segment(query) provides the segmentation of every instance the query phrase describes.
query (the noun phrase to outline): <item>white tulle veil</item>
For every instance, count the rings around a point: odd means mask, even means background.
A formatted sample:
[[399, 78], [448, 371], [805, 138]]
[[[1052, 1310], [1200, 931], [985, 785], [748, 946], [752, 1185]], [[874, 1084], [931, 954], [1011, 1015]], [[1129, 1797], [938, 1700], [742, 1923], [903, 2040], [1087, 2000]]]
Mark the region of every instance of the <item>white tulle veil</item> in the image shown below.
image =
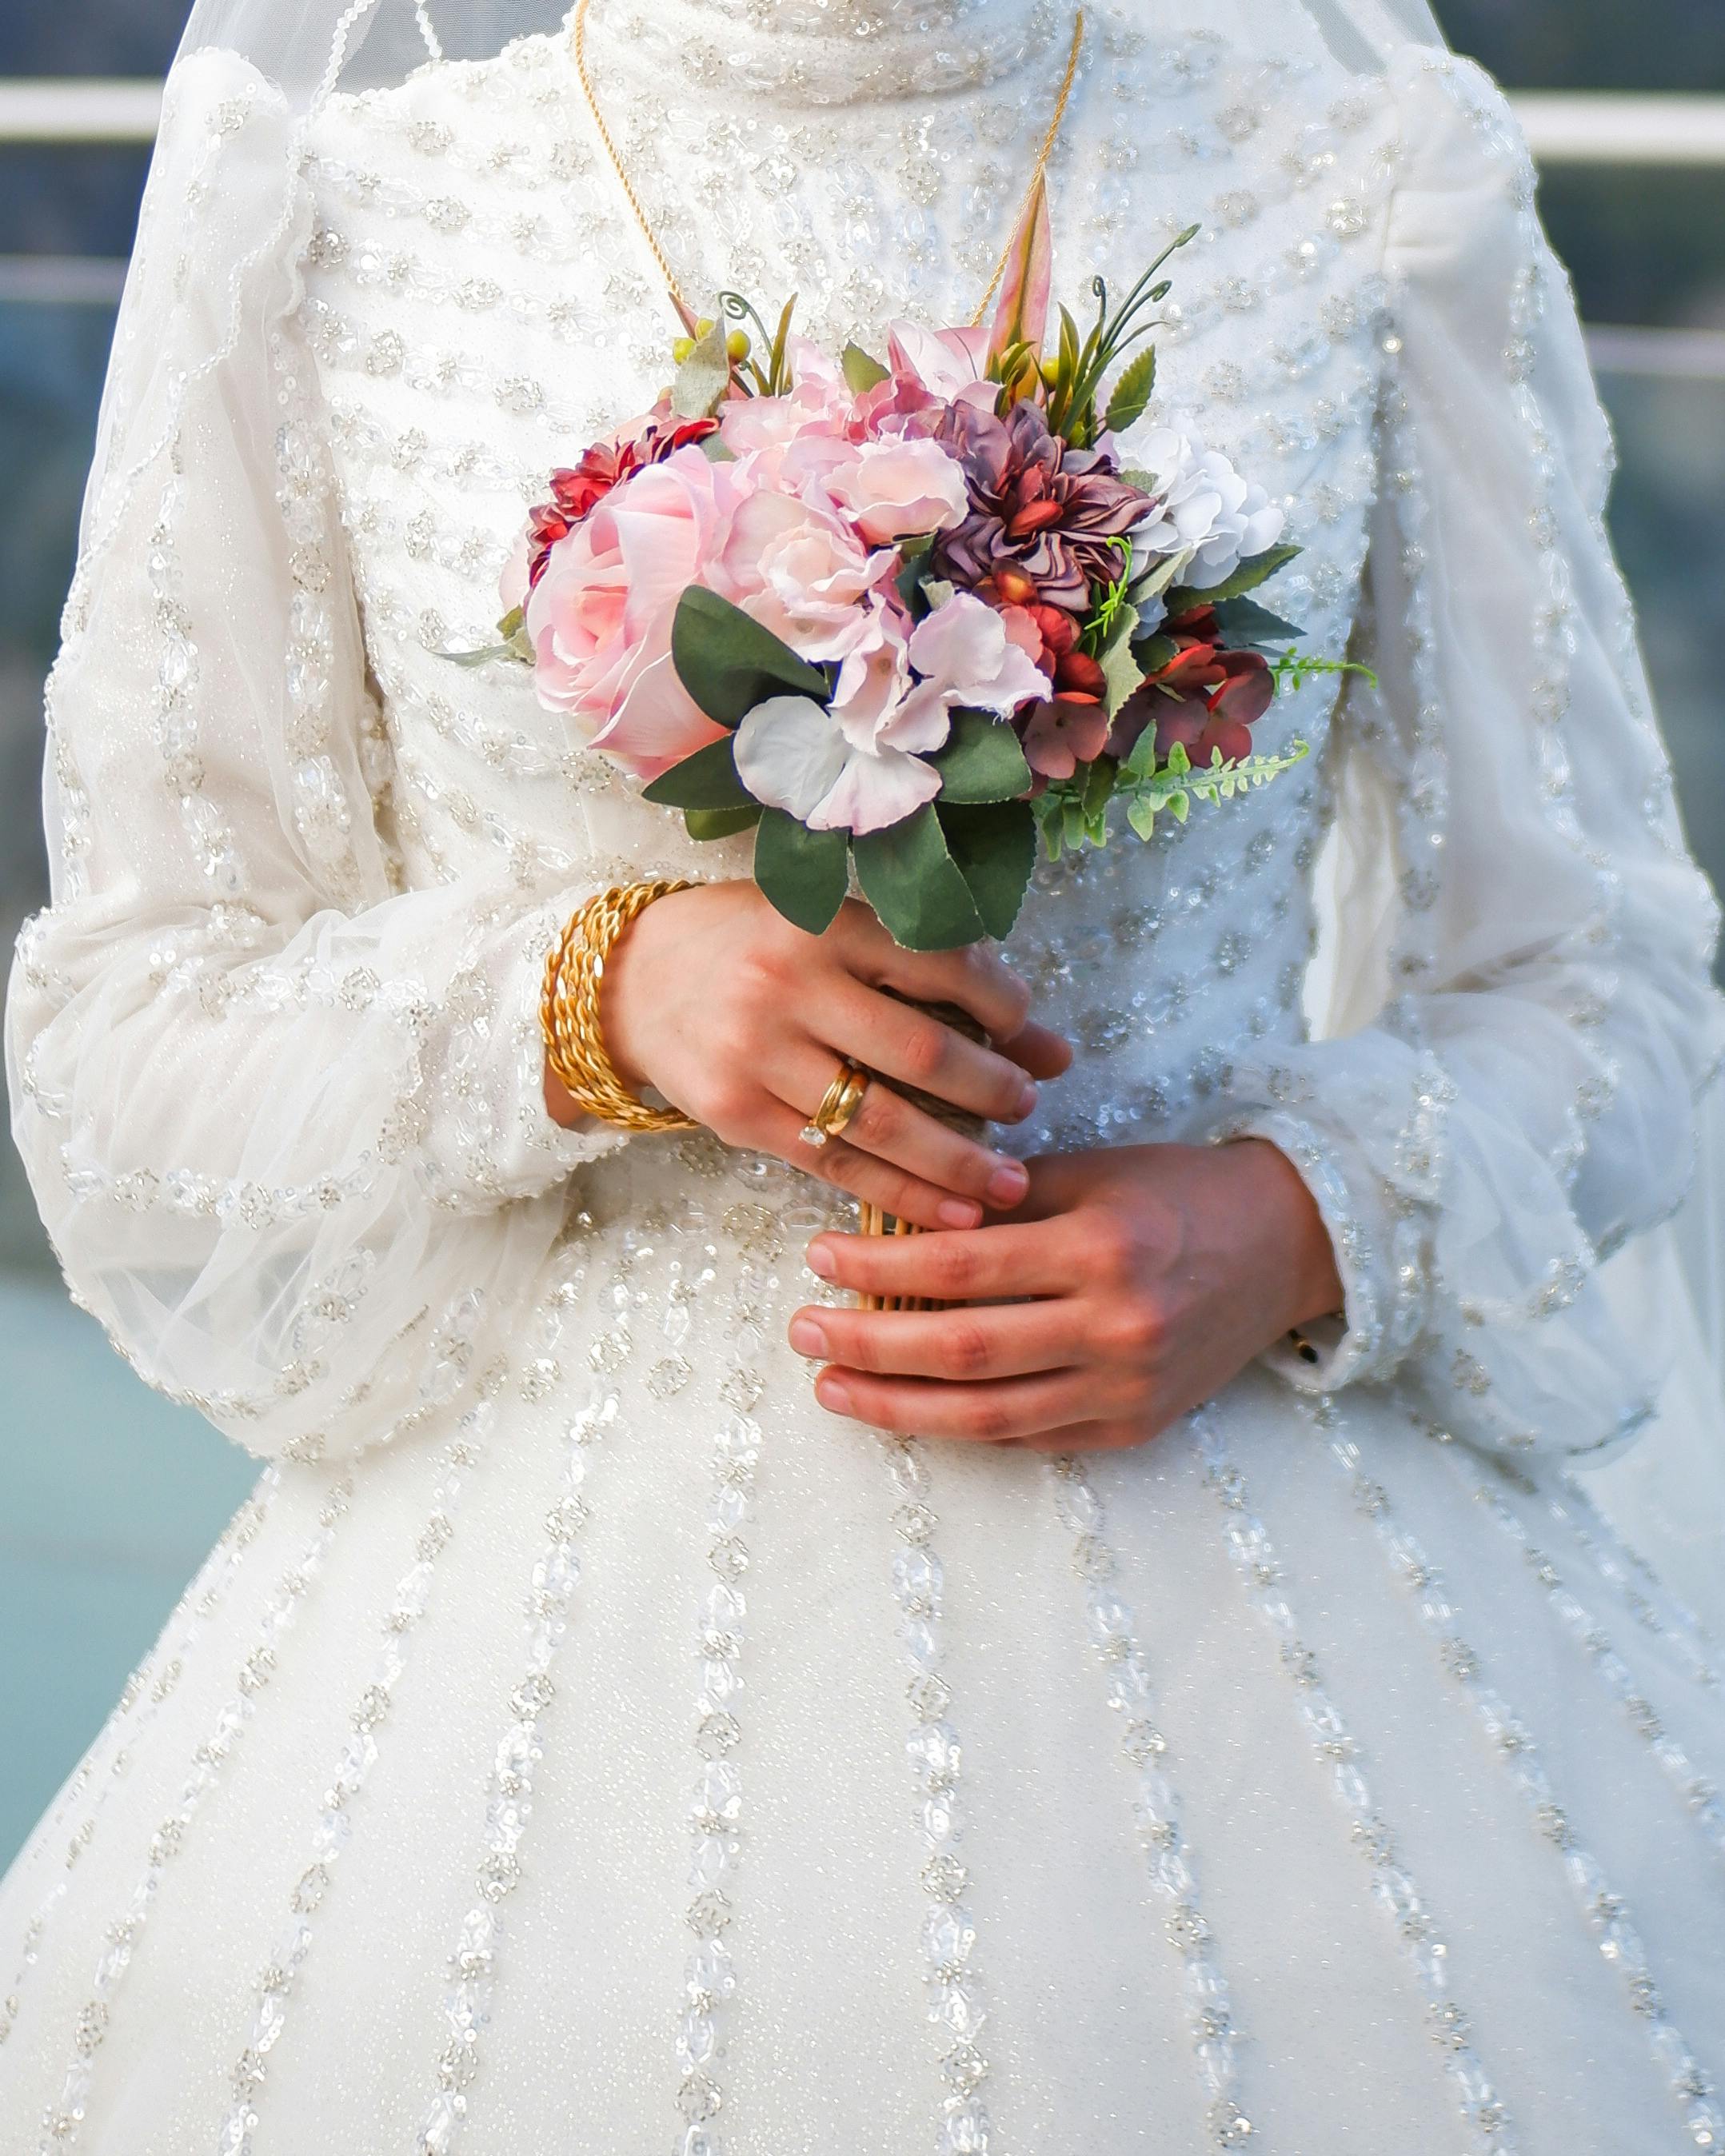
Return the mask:
[[[1716, 1088], [1705, 1112], [1701, 1173], [1694, 1195], [1676, 1224], [1641, 1240], [1611, 1262], [1613, 1288], [1638, 1330], [1671, 1328], [1676, 1371], [1663, 1428], [1604, 1475], [1631, 1527], [1644, 1527], [1679, 1563], [1695, 1594], [1716, 1567], [1694, 1524], [1725, 1517], [1725, 1448], [1721, 1448], [1720, 1339], [1725, 1301], [1717, 1257], [1725, 1243], [1720, 1173], [1725, 1161], [1725, 1110]], [[181, 58], [212, 49], [239, 55], [255, 90], [303, 123], [329, 96], [393, 85], [423, 67], [489, 56], [518, 38], [561, 34], [572, 18], [566, 0], [196, 0]], [[149, 206], [123, 305], [85, 521], [85, 557], [100, 551], [136, 477], [147, 470], [172, 431], [187, 375], [157, 363], [162, 350], [186, 351], [186, 336], [162, 334], [167, 315], [195, 302], [209, 322], [208, 367], [219, 366], [242, 329], [218, 294], [184, 295], [176, 284], [170, 247], [154, 247]], [[1383, 962], [1397, 895], [1382, 805], [1365, 792], [1347, 800], [1322, 882], [1331, 923], [1347, 915], [1347, 965], [1337, 963], [1333, 934], [1321, 948], [1310, 1000], [1320, 1030], [1346, 1033], [1368, 1019], [1384, 999]], [[1286, 54], [1322, 46], [1345, 67], [1369, 76], [1408, 42], [1442, 46], [1442, 33], [1425, 0], [1214, 0], [1204, 20], [1242, 49]], [[745, 35], [839, 38], [953, 28], [986, 40], [994, 6], [1022, 25], [1038, 0], [778, 0], [771, 13], [757, 0], [658, 0], [670, 24], [685, 13], [720, 45], [729, 24]], [[275, 199], [265, 184], [234, 228], [236, 248], [254, 253], [285, 245], [296, 228], [299, 162], [288, 127]], [[1157, 0], [1137, 0], [1146, 31], [1176, 33], [1189, 19]], [[1051, 41], [1071, 18], [1062, 0], [1045, 0], [1041, 12]]]

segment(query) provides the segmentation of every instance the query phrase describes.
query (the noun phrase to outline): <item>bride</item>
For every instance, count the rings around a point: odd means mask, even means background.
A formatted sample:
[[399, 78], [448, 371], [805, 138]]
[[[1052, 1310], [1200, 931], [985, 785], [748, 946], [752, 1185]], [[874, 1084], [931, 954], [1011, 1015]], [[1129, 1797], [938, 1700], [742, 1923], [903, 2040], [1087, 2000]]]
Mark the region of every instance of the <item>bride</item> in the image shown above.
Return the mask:
[[[970, 316], [1034, 167], [1078, 26], [1065, 0], [591, 0], [590, 6], [200, 0], [167, 95], [49, 712], [54, 901], [19, 940], [8, 1028], [16, 1133], [72, 1290], [139, 1371], [261, 1456], [262, 1477], [0, 1892], [0, 2152], [14, 2156], [680, 2151], [680, 2156], [1115, 2156], [1205, 2149], [1589, 2156], [1725, 2148], [1721, 1691], [1707, 1637], [1626, 1547], [1570, 1471], [1630, 1445], [1660, 1380], [1648, 1340], [1613, 1319], [1598, 1261], [1677, 1205], [1692, 1174], [1694, 1101], [1721, 1050], [1710, 896], [1685, 852], [1627, 607], [1599, 522], [1609, 447], [1507, 105], [1410, 0], [1098, 0], [1049, 169], [1060, 261], [1116, 275], [1197, 221], [1167, 313], [1162, 405], [1272, 487], [1305, 552], [1277, 588], [1322, 651], [1351, 650], [1373, 677], [1311, 681], [1276, 721], [1314, 744], [1300, 773], [1213, 818], [1044, 870], [998, 955], [914, 956], [853, 907], [819, 941], [786, 927], [752, 885], [745, 840], [697, 849], [504, 670], [460, 672], [446, 654], [483, 639], [521, 508], [576, 445], [652, 403], [676, 327], [664, 285], [790, 293], [822, 342]], [[604, 1039], [620, 1080], [704, 1127], [635, 1134], [584, 1119], [547, 1069], [537, 996], [545, 957], [585, 899], [655, 880], [605, 978]], [[798, 1134], [852, 1060], [874, 1074], [844, 1137], [816, 1153]], [[1337, 916], [1329, 1021], [1303, 1016], [1322, 892]], [[980, 1144], [911, 1104], [916, 1088], [994, 1121]], [[858, 1197], [932, 1232], [855, 1238]], [[968, 1011], [981, 1045], [902, 999]], [[870, 1311], [855, 1291], [959, 1306]]]

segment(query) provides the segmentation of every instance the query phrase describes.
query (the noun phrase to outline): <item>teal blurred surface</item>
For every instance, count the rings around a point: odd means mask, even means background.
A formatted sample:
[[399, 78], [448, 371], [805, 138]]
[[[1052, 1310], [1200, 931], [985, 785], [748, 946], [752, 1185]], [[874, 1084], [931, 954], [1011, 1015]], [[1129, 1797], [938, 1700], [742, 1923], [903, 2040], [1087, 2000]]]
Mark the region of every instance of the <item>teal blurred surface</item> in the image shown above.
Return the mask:
[[92, 1321], [72, 1306], [56, 1281], [0, 1275], [0, 1868], [9, 1861], [95, 1733], [223, 1525], [256, 1480], [260, 1468], [198, 1416], [150, 1393], [113, 1353]]

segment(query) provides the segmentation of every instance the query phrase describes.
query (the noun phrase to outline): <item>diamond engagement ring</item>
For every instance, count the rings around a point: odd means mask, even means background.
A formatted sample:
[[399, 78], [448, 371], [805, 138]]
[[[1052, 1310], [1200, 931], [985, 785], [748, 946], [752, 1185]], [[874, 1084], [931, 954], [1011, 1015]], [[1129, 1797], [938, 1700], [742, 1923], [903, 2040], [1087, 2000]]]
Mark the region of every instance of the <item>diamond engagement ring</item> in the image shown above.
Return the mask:
[[857, 1113], [870, 1081], [869, 1074], [848, 1061], [843, 1062], [816, 1111], [800, 1132], [801, 1141], [817, 1150], [845, 1132]]

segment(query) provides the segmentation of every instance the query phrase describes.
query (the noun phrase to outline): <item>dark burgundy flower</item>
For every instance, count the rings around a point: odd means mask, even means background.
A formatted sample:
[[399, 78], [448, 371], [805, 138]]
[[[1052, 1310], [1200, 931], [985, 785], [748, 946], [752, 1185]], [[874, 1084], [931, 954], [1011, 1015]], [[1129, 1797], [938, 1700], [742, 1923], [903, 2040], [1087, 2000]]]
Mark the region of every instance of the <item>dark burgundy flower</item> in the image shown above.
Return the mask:
[[551, 475], [552, 501], [534, 506], [529, 512], [529, 590], [537, 586], [552, 547], [583, 521], [602, 501], [638, 470], [663, 461], [680, 449], [716, 433], [719, 422], [709, 417], [672, 424], [649, 424], [638, 436], [593, 445], [576, 467], [558, 469]]
[[1092, 763], [1109, 743], [1110, 726], [1105, 706], [1096, 700], [1078, 696], [1063, 696], [1032, 703], [1018, 721], [1023, 750], [1032, 771], [1041, 781], [1072, 778], [1080, 765]]
[[1112, 452], [1104, 449], [1075, 450], [1050, 429], [1041, 407], [1028, 400], [1016, 403], [1006, 418], [959, 402], [943, 413], [935, 434], [962, 465], [970, 499], [969, 512], [959, 526], [937, 538], [932, 561], [935, 573], [1000, 604], [1055, 607], [1081, 619], [1090, 612], [1098, 593], [1118, 578], [1123, 558], [1116, 542], [1152, 512], [1155, 501], [1122, 478]]
[[1212, 643], [1189, 643], [1129, 697], [1117, 713], [1108, 743], [1109, 752], [1122, 757], [1130, 754], [1147, 725], [1155, 725], [1158, 759], [1164, 759], [1176, 742], [1183, 746], [1195, 764], [1209, 764], [1218, 748], [1225, 761], [1242, 760], [1252, 753], [1251, 727], [1275, 700], [1275, 680], [1266, 660], [1257, 652], [1224, 650]]

